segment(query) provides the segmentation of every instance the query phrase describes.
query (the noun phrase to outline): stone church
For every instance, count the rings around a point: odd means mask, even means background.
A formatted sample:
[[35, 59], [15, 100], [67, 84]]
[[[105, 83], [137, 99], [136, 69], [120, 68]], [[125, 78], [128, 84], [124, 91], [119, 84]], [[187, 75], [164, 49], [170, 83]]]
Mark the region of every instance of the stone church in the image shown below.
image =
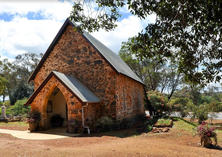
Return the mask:
[[82, 125], [92, 127], [96, 120], [102, 116], [108, 116], [115, 121], [121, 120], [124, 118], [131, 118], [144, 112], [143, 88], [144, 84], [140, 79], [117, 54], [112, 51], [99, 41], [85, 31], [79, 32], [74, 29], [75, 25], [68, 19], [67, 19], [47, 50], [40, 62], [30, 77], [29, 82], [34, 80], [35, 91], [24, 105], [31, 105], [31, 110], [40, 111], [42, 118], [40, 126], [46, 129], [51, 128], [50, 121], [51, 117], [56, 114], [60, 114], [65, 120], [76, 119], [82, 122]]

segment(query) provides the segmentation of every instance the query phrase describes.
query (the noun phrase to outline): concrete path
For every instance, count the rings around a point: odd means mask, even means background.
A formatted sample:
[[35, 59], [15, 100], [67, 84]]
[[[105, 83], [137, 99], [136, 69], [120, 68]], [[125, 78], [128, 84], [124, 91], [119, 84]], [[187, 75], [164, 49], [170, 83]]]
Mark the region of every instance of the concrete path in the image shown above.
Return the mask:
[[0, 129], [0, 133], [3, 133], [10, 134], [15, 137], [23, 139], [34, 140], [41, 140], [58, 139], [71, 137], [76, 136], [82, 135], [80, 134], [70, 134], [65, 132], [67, 131], [63, 128], [54, 128], [56, 129], [51, 129], [46, 131], [36, 132], [32, 132], [32, 134], [29, 130], [25, 131], [10, 130], [4, 129]]

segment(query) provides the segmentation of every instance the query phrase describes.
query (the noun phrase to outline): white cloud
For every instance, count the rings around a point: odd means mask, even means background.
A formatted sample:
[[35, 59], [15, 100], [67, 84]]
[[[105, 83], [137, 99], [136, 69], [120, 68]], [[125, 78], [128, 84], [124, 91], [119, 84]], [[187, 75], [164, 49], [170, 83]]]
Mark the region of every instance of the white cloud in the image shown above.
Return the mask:
[[[66, 1], [64, 2], [59, 2], [55, 0], [38, 1], [34, 0], [30, 1], [0, 1], [0, 14], [5, 13], [12, 15], [14, 15], [13, 19], [9, 21], [0, 20], [0, 55], [4, 58], [8, 56], [12, 57], [13, 56], [27, 52], [31, 52], [37, 54], [45, 52], [51, 43], [61, 27], [66, 18], [69, 16], [72, 9], [72, 3]], [[115, 31], [107, 32], [103, 30], [91, 34], [115, 52], [118, 53], [121, 43], [129, 38], [134, 36], [146, 26], [148, 22], [152, 22], [155, 18], [155, 16], [151, 16], [145, 20], [141, 21], [140, 19], [136, 17], [131, 15], [118, 22], [118, 26]], [[35, 17], [41, 15], [43, 18], [40, 20], [30, 20], [26, 18], [29, 12], [35, 13]]]
[[63, 23], [53, 20], [29, 20], [26, 18], [17, 17], [12, 20], [12, 21], [8, 22], [0, 21], [0, 35], [1, 33], [0, 39], [1, 37], [0, 44], [0, 52], [6, 52], [10, 54], [11, 55], [16, 55], [21, 54], [26, 52], [30, 52], [38, 54], [40, 53], [44, 53], [49, 45], [52, 41]]
[[[0, 1], [0, 14], [13, 15], [13, 20], [9, 21], [0, 20], [0, 52], [1, 58], [12, 57], [14, 58], [15, 55], [21, 54], [27, 52], [37, 53], [37, 54], [45, 52], [59, 30], [66, 18], [69, 17], [72, 7], [72, 3], [65, 1], [66, 2], [61, 2], [54, 0], [38, 1], [34, 0], [12, 1]], [[27, 14], [32, 13], [36, 16], [41, 16], [40, 20], [27, 20]]]
[[72, 4], [70, 2], [66, 1], [62, 2], [55, 0], [50, 0], [42, 1], [44, 0], [39, 1], [35, 0], [31, 0], [27, 1], [27, 0], [16, 1], [12, 1], [8, 0], [10, 1], [0, 1], [0, 14], [5, 13], [12, 14], [10, 15], [15, 15], [19, 14], [21, 16], [26, 16], [29, 12], [40, 13], [43, 17], [44, 18], [51, 19], [55, 19], [59, 21], [62, 21], [66, 19], [70, 14], [72, 8]]
[[118, 27], [113, 31], [107, 32], [103, 30], [101, 30], [98, 32], [92, 33], [92, 35], [102, 42], [104, 44], [107, 46], [116, 53], [118, 53], [121, 47], [121, 43], [128, 40], [128, 38], [136, 36], [148, 23], [153, 22], [155, 21], [155, 17], [157, 16], [153, 15], [149, 16], [146, 20], [140, 20], [139, 18], [132, 15], [131, 15], [117, 23]]

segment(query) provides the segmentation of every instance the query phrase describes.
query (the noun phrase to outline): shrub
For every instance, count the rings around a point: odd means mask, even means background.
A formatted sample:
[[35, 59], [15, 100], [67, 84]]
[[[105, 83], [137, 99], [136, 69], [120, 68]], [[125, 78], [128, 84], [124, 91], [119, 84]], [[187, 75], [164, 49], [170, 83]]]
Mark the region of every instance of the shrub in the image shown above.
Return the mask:
[[201, 124], [203, 121], [208, 119], [208, 116], [209, 108], [208, 104], [205, 103], [201, 105], [197, 106], [196, 106], [192, 103], [191, 102], [189, 103], [188, 104], [189, 109], [193, 112], [192, 113], [191, 119], [194, 120], [192, 119], [196, 118], [198, 119], [198, 123]]
[[138, 122], [142, 122], [141, 121], [143, 122], [147, 120], [146, 114], [144, 112], [143, 114], [139, 114], [133, 117], [133, 119], [132, 117], [130, 121], [134, 124]]
[[[30, 112], [31, 106], [26, 106], [22, 105], [27, 101], [27, 98], [23, 98], [22, 100], [17, 100], [15, 104], [12, 106], [10, 107], [12, 108], [7, 110], [11, 111], [12, 116], [13, 115], [19, 115], [19, 114], [23, 115], [28, 113], [29, 110]], [[7, 114], [7, 111], [6, 112]]]
[[77, 120], [74, 119], [67, 121], [67, 126], [70, 127], [76, 128], [80, 127], [80, 122]]
[[211, 138], [213, 138], [215, 141], [215, 145], [217, 145], [217, 136], [216, 132], [215, 132], [213, 127], [209, 127], [207, 123], [203, 122], [202, 122], [200, 126], [198, 126], [196, 130], [196, 134], [200, 136], [201, 138], [201, 145], [207, 147], [208, 147], [212, 146], [212, 142]]
[[99, 124], [103, 127], [109, 126], [109, 127], [113, 124], [113, 120], [107, 116], [105, 116], [101, 117], [101, 118], [97, 120], [97, 124]]
[[150, 125], [148, 125], [147, 128], [147, 132], [153, 131], [152, 130], [153, 127]]
[[[7, 99], [4, 103], [4, 105], [7, 109], [8, 108], [12, 105], [10, 105], [10, 101], [8, 100]], [[0, 102], [0, 106], [2, 106], [3, 104], [3, 102]]]
[[157, 119], [155, 118], [150, 119], [152, 118], [150, 118], [143, 124], [148, 125], [154, 125], [157, 121]]
[[171, 119], [160, 119], [156, 122], [158, 122], [158, 124], [162, 125], [166, 124], [164, 125], [170, 125], [171, 121]]
[[120, 129], [130, 129], [128, 128], [132, 127], [133, 123], [131, 122], [134, 121], [127, 118], [126, 118], [122, 119], [122, 120], [118, 122], [120, 127]]
[[37, 123], [38, 124], [41, 120], [41, 113], [37, 111], [29, 111], [28, 114], [27, 118], [28, 118], [27, 122], [30, 123]]
[[179, 112], [180, 116], [182, 117], [186, 117], [189, 113], [187, 106], [187, 104], [190, 100], [187, 98], [175, 98], [177, 99], [173, 99], [167, 104], [169, 108], [170, 113], [171, 112], [173, 111], [175, 112]]
[[196, 130], [198, 135], [201, 136], [206, 136], [211, 137], [215, 134], [217, 133], [214, 132], [214, 128], [213, 127], [209, 127], [207, 123], [203, 122], [202, 122], [200, 126], [198, 126]]
[[156, 114], [158, 117], [162, 117], [165, 112], [169, 110], [169, 105], [167, 105], [167, 101], [165, 99], [163, 94], [157, 91], [148, 91], [147, 94], [148, 98], [156, 112], [155, 116]]

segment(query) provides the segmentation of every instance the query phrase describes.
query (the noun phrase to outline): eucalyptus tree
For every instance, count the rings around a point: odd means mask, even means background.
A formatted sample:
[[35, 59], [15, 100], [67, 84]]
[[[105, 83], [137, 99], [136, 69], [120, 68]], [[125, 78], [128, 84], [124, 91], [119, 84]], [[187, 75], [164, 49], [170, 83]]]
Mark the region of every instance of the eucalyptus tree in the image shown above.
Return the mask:
[[37, 55], [37, 54], [32, 53], [28, 52], [29, 53], [20, 54], [15, 57], [14, 61], [11, 61], [11, 62], [7, 59], [3, 59], [0, 63], [0, 76], [1, 76], [8, 80], [8, 82], [5, 89], [2, 93], [4, 102], [5, 97], [9, 95], [10, 102], [12, 106], [16, 101], [25, 98], [23, 97], [28, 97], [33, 93], [34, 89], [34, 85], [32, 84], [29, 85], [27, 82], [31, 74], [34, 70], [35, 68], [38, 64], [42, 56], [42, 54]]
[[6, 95], [7, 97], [10, 93], [11, 89], [15, 86], [16, 86], [16, 77], [13, 70], [14, 69], [14, 65], [10, 62], [9, 61], [8, 59], [4, 59], [0, 61], [0, 76], [6, 79], [7, 81], [7, 82], [4, 89], [2, 90], [1, 95], [3, 98], [3, 102], [5, 101]]
[[6, 89], [6, 86], [8, 82], [9, 81], [4, 78], [5, 77], [0, 76], [0, 95], [3, 96], [3, 103], [5, 98], [4, 95], [4, 93]]

